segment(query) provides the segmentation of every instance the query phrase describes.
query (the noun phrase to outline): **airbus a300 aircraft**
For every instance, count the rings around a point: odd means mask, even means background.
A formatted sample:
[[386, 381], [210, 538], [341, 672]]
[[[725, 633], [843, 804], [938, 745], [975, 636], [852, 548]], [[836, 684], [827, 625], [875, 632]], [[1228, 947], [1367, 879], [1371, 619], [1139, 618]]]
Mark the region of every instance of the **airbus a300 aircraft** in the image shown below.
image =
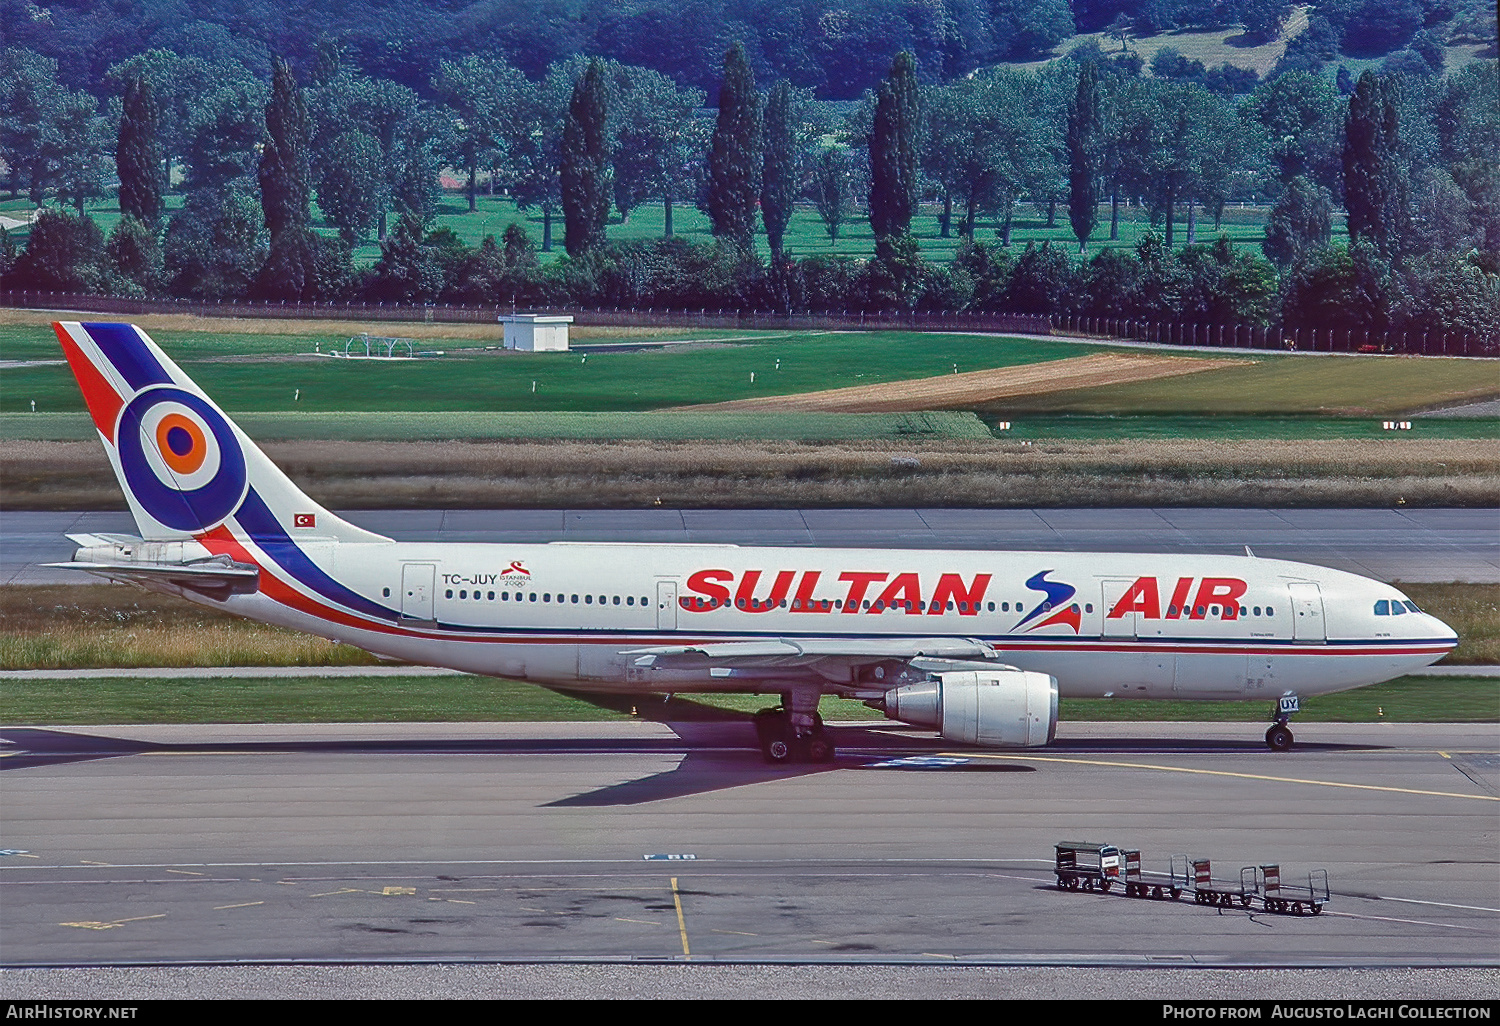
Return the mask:
[[381, 656], [585, 692], [648, 693], [735, 692], [780, 695], [781, 704], [755, 717], [762, 753], [770, 762], [830, 760], [836, 754], [816, 710], [825, 693], [862, 700], [896, 720], [934, 729], [951, 741], [997, 747], [1045, 745], [1054, 738], [1059, 696], [1280, 701], [1266, 743], [1278, 751], [1293, 744], [1286, 718], [1297, 698], [1378, 683], [1436, 661], [1456, 645], [1455, 633], [1389, 585], [1337, 570], [1253, 556], [795, 548], [604, 543], [476, 544], [396, 542], [339, 519], [300, 491], [146, 334], [130, 324], [61, 323], [54, 326], [141, 535], [75, 535], [75, 562], [58, 564], [358, 646]]

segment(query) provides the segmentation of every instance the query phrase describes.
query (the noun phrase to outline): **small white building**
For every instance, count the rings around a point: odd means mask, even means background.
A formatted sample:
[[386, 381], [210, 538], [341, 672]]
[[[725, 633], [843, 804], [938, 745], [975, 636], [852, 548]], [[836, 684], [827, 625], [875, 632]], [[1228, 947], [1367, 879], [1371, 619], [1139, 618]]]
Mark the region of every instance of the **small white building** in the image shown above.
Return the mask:
[[568, 326], [573, 320], [573, 316], [526, 314], [499, 315], [498, 321], [504, 325], [504, 348], [522, 351], [565, 351], [569, 349]]

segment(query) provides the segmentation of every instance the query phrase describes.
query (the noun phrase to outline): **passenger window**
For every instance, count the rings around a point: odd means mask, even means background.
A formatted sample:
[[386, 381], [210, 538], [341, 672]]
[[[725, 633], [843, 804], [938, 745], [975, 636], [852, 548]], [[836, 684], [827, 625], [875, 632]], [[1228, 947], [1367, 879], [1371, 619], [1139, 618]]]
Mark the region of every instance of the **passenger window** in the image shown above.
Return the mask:
[[531, 592], [529, 595], [529, 601], [533, 603], [537, 602], [538, 598], [537, 593]]
[[1091, 602], [1085, 605], [1085, 612], [1091, 613], [1095, 610]]
[[614, 605], [618, 606], [620, 603], [620, 596], [617, 595], [612, 597], [612, 601]]
[[1266, 616], [1270, 617], [1274, 616], [1274, 608], [1267, 606], [1266, 609]]
[[452, 599], [453, 597], [453, 589], [447, 589], [445, 593], [445, 598]]
[[460, 590], [459, 595], [460, 600], [467, 598], [467, 590]]
[[389, 587], [383, 589], [383, 597], [389, 597], [391, 593]]
[[1001, 606], [1002, 612], [1010, 612], [1010, 604], [1007, 602], [1002, 602]]

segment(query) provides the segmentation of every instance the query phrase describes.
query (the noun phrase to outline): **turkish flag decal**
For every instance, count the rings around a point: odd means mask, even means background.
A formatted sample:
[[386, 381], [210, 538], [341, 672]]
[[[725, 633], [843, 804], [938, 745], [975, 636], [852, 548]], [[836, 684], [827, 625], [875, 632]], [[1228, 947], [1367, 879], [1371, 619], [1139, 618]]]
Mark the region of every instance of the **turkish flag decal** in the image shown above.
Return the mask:
[[294, 527], [299, 528], [312, 528], [316, 526], [316, 519], [315, 514], [309, 513], [299, 513], [294, 515]]

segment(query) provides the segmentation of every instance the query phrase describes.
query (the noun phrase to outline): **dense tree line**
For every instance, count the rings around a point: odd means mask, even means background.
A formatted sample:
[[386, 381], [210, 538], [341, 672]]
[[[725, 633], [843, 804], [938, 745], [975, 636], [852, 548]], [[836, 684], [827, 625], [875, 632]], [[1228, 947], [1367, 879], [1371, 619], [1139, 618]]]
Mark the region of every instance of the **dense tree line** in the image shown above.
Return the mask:
[[[902, 0], [519, 0], [215, 0], [0, 0], [0, 40], [58, 61], [64, 86], [103, 97], [109, 92], [107, 71], [140, 53], [162, 49], [205, 62], [232, 61], [265, 81], [278, 54], [305, 75], [317, 63], [320, 41], [336, 41], [362, 76], [388, 79], [425, 96], [443, 63], [460, 64], [469, 58], [501, 57], [534, 80], [555, 63], [574, 57], [601, 57], [663, 73], [681, 86], [714, 92], [720, 80], [722, 55], [738, 41], [759, 81], [784, 79], [825, 99], [854, 99], [880, 82], [895, 51], [911, 52], [924, 84], [955, 80], [996, 61], [1035, 59], [1079, 32], [1109, 31], [1136, 38], [1176, 29], [1243, 27], [1251, 43], [1278, 37], [1293, 7], [1288, 0]], [[1408, 64], [1432, 59], [1434, 42], [1492, 42], [1496, 35], [1492, 0], [1322, 0], [1288, 59], [1305, 70], [1343, 54], [1361, 58], [1400, 53]]]
[[[76, 211], [47, 210], [34, 225], [24, 254], [0, 239], [0, 268], [8, 288], [198, 298], [615, 304], [780, 309], [966, 309], [1387, 328], [1437, 316], [1443, 324], [1493, 333], [1500, 317], [1500, 93], [1494, 61], [1476, 61], [1454, 75], [1367, 72], [1345, 92], [1325, 76], [1289, 69], [1238, 95], [1189, 76], [1145, 75], [1129, 53], [1084, 46], [1032, 73], [1000, 68], [945, 83], [923, 83], [918, 57], [900, 52], [865, 98], [839, 116], [783, 76], [762, 92], [748, 48], [736, 42], [721, 57], [716, 104], [656, 71], [603, 58], [565, 58], [534, 79], [498, 56], [442, 61], [423, 90], [363, 73], [345, 48], [324, 42], [304, 77], [276, 58], [267, 82], [244, 66], [158, 49], [134, 55], [107, 69], [119, 95], [105, 105], [65, 85], [57, 62], [22, 47], [0, 52], [0, 141], [13, 189]], [[435, 223], [442, 166], [460, 171], [471, 208], [483, 181], [543, 219], [541, 250], [553, 250], [553, 218], [562, 217], [566, 255], [544, 267], [522, 228], [472, 249]], [[874, 259], [788, 258], [781, 241], [794, 203], [817, 209], [831, 239], [861, 210], [877, 236]], [[1084, 262], [1053, 246], [1011, 252], [1011, 224], [1027, 206], [1053, 221], [1065, 206]], [[1231, 201], [1274, 201], [1261, 254], [1210, 241]], [[622, 221], [643, 201], [666, 205], [666, 238], [657, 244], [609, 245], [603, 230], [612, 209]], [[910, 223], [920, 204], [940, 209], [940, 233], [964, 239], [958, 258], [941, 266], [922, 260]], [[1163, 230], [1129, 253], [1113, 247], [1089, 258], [1090, 242], [1119, 236], [1119, 207], [1141, 201]], [[711, 216], [714, 245], [672, 239], [671, 205], [691, 200]], [[122, 218], [108, 239], [83, 215], [85, 201], [105, 194], [116, 176]], [[381, 247], [373, 268], [354, 268], [351, 248], [373, 238]], [[163, 217], [170, 170], [180, 173], [181, 207]], [[1339, 209], [1347, 211], [1348, 244], [1330, 245]], [[763, 227], [773, 256], [768, 266], [755, 257], [754, 238]], [[315, 229], [313, 201], [336, 236]], [[993, 243], [978, 236], [982, 221], [997, 225]]]

